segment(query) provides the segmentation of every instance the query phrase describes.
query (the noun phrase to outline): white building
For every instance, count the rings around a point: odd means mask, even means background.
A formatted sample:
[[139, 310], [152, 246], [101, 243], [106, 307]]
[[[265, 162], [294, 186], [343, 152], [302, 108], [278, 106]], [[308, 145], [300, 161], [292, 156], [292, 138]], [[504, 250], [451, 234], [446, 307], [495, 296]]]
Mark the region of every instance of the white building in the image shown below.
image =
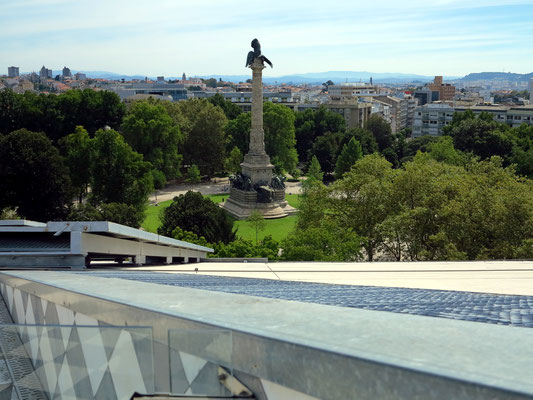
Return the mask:
[[416, 108], [414, 118], [412, 136], [414, 138], [427, 135], [438, 136], [442, 135], [442, 128], [452, 122], [455, 109], [449, 105], [443, 104], [434, 104], [430, 103]]
[[422, 106], [416, 108], [413, 127], [413, 137], [418, 137], [426, 135], [440, 136], [442, 133], [442, 128], [452, 122], [454, 113], [470, 110], [477, 114], [483, 112], [491, 114], [494, 120], [498, 122], [505, 123], [512, 127], [517, 127], [523, 124], [533, 125], [533, 105], [507, 107], [505, 106], [483, 106], [461, 107], [451, 107], [447, 105], [439, 104], [429, 104]]
[[530, 78], [529, 86], [530, 98], [530, 104], [533, 104], [533, 78]]
[[339, 85], [330, 85], [328, 88], [328, 93], [331, 100], [335, 101], [344, 100], [356, 97], [359, 97], [367, 95], [374, 95], [379, 94], [379, 87], [368, 83], [343, 83]]

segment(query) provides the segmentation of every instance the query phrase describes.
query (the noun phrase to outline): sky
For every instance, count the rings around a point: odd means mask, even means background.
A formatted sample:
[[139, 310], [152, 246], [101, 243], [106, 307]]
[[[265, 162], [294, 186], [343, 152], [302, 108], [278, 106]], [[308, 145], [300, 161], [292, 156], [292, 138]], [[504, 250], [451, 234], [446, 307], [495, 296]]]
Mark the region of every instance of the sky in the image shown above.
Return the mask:
[[260, 40], [263, 53], [274, 63], [274, 69], [264, 71], [265, 77], [312, 72], [343, 71], [393, 72], [426, 75], [463, 76], [471, 72], [499, 71], [522, 73], [533, 72], [533, 2], [516, 0], [453, 1], [449, 0], [319, 0], [90, 0], [0, 0], [0, 73], [7, 74], [7, 66], [18, 66], [21, 72], [38, 71], [42, 65], [57, 70], [67, 66], [73, 70], [90, 71], [106, 71], [124, 74], [179, 76], [184, 72], [188, 75], [246, 75], [250, 73], [244, 66], [251, 40], [256, 37]]

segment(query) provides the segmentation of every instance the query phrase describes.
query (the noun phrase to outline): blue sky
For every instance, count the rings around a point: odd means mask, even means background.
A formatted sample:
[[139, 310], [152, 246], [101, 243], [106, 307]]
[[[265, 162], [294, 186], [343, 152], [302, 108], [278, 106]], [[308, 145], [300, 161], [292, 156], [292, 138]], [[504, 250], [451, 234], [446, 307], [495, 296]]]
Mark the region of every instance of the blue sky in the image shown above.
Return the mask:
[[190, 75], [227, 74], [240, 75], [249, 73], [244, 66], [251, 39], [258, 37], [264, 54], [274, 62], [274, 70], [264, 70], [267, 76], [338, 70], [413, 73], [427, 75], [464, 75], [470, 72], [497, 71], [528, 73], [533, 71], [533, 2], [514, 0], [482, 0], [478, 2], [439, 0], [394, 1], [390, 0], [304, 0], [245, 0], [1, 0], [0, 27], [0, 73], [7, 73], [7, 66], [19, 66], [22, 71], [39, 70], [44, 63], [48, 68], [59, 69], [65, 65], [76, 70], [98, 70], [129, 74], [179, 76], [184, 72]]

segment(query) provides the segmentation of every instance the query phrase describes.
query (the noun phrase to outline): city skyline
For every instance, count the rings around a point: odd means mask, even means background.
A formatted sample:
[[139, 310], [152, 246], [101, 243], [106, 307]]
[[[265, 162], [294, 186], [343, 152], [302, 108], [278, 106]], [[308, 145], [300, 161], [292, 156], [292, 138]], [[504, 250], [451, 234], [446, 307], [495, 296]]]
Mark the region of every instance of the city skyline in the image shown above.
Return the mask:
[[533, 71], [533, 53], [528, 43], [533, 43], [533, 6], [532, 2], [488, 0], [480, 6], [445, 0], [436, 1], [430, 5], [418, 0], [400, 4], [387, 0], [378, 0], [368, 4], [344, 0], [329, 5], [321, 1], [291, 2], [272, 1], [267, 4], [250, 4], [243, 1], [209, 1], [181, 2], [158, 0], [145, 4], [132, 5], [122, 0], [107, 4], [102, 1], [24, 0], [5, 4], [0, 19], [0, 34], [4, 39], [0, 54], [0, 71], [17, 65], [21, 72], [36, 71], [43, 65], [56, 70], [66, 65], [74, 70], [95, 70], [115, 72], [127, 75], [178, 76], [184, 71], [189, 75], [241, 75], [249, 73], [244, 66], [251, 39], [256, 37], [261, 41], [263, 52], [274, 62], [274, 70], [265, 69], [265, 76], [278, 76], [291, 74], [340, 70], [406, 73], [424, 75], [446, 75], [463, 76], [471, 72], [492, 71], [526, 73]]

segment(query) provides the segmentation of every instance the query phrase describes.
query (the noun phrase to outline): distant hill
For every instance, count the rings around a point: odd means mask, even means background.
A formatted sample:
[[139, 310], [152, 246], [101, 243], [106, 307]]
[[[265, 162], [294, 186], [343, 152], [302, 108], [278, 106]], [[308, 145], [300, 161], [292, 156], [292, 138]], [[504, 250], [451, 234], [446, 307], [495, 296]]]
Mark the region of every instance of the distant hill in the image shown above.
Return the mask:
[[459, 80], [466, 82], [481, 81], [491, 81], [498, 80], [505, 81], [518, 82], [529, 81], [529, 79], [533, 78], [533, 73], [525, 74], [510, 73], [500, 72], [483, 72], [479, 73], [471, 73]]
[[[376, 73], [364, 71], [327, 71], [329, 72], [309, 73], [289, 75], [275, 77], [267, 76], [263, 76], [263, 81], [268, 84], [284, 83], [291, 84], [321, 84], [326, 81], [330, 80], [337, 84], [345, 82], [356, 82], [361, 81], [368, 82], [372, 76], [374, 83], [408, 83], [416, 81], [421, 82], [428, 82], [433, 80], [434, 76], [426, 76], [413, 74], [393, 73]], [[225, 81], [240, 82], [250, 79], [251, 75], [221, 75], [199, 76], [203, 78], [214, 78], [218, 80], [220, 78]], [[459, 77], [444, 77], [445, 80], [457, 79]], [[268, 73], [271, 71], [267, 70], [264, 72]]]

